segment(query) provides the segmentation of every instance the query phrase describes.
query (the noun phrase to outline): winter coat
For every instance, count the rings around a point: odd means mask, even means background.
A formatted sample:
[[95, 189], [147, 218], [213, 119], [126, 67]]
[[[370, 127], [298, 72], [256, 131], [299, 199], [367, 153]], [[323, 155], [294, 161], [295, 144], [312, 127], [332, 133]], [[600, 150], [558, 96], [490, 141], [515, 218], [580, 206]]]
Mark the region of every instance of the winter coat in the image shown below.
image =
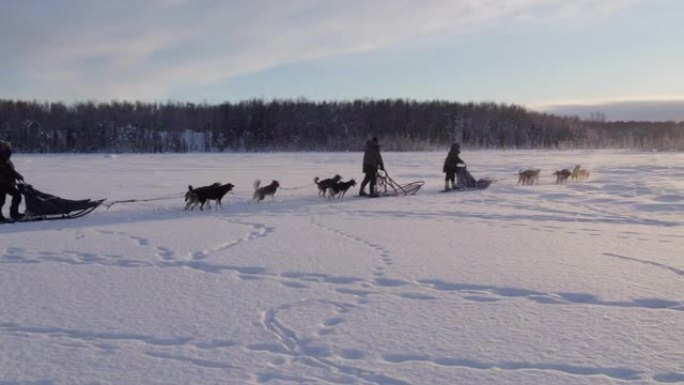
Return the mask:
[[13, 186], [16, 184], [16, 180], [23, 180], [23, 176], [16, 171], [14, 165], [10, 159], [12, 153], [9, 147], [2, 146], [0, 149], [0, 186]]
[[443, 168], [443, 172], [447, 173], [451, 172], [455, 173], [456, 171], [457, 173], [458, 165], [459, 164], [465, 165], [465, 162], [459, 157], [460, 151], [460, 145], [454, 143], [451, 148], [445, 160]]
[[372, 169], [376, 170], [379, 168], [384, 170], [384, 165], [380, 151], [380, 147], [377, 140], [372, 140], [367, 141], [363, 159], [363, 173], [367, 172], [367, 170]]

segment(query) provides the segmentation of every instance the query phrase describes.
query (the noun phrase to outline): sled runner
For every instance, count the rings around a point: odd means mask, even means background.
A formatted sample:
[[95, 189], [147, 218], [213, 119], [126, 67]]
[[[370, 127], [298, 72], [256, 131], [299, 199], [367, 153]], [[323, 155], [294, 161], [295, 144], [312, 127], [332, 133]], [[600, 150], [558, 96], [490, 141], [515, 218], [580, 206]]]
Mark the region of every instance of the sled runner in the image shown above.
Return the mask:
[[379, 197], [386, 196], [400, 196], [415, 195], [420, 189], [424, 185], [424, 181], [417, 181], [402, 185], [399, 184], [390, 177], [386, 171], [382, 170], [378, 170], [377, 177], [376, 190]]
[[439, 190], [445, 193], [449, 192], [466, 191], [479, 190], [483, 190], [489, 187], [493, 181], [493, 180], [485, 178], [484, 179], [480, 179], [476, 181], [474, 185], [468, 186], [457, 186], [454, 188], [447, 190]]
[[62, 198], [36, 190], [31, 185], [22, 183], [17, 185], [17, 188], [24, 197], [26, 207], [24, 217], [18, 221], [30, 221], [77, 218], [88, 214], [97, 208], [106, 199], [94, 200], [89, 199], [77, 200], [71, 200]]

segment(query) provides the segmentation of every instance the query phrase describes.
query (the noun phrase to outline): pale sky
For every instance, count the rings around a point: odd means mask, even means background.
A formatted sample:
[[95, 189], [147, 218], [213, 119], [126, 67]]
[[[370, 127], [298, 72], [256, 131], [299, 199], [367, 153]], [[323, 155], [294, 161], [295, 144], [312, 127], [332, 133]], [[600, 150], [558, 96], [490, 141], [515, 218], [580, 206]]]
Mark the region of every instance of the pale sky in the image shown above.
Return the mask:
[[[519, 104], [533, 109], [555, 105], [554, 112], [563, 113], [570, 105], [590, 111], [605, 112], [608, 119], [620, 118], [625, 111], [647, 119], [684, 120], [684, 42], [684, 0], [221, 0], [126, 0], [108, 1], [76, 0], [0, 0], [0, 98], [65, 102], [126, 100], [135, 101], [217, 103], [255, 98], [274, 99], [342, 100], [390, 98]], [[653, 106], [660, 108], [653, 117]]]

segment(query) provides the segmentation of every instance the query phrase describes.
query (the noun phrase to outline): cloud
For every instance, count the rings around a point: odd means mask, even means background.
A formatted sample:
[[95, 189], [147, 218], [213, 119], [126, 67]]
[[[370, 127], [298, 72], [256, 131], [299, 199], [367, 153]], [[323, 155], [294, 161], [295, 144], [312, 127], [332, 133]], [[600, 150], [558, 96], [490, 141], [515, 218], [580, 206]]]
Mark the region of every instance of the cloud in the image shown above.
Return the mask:
[[164, 99], [171, 91], [190, 86], [203, 86], [290, 63], [303, 62], [380, 49], [428, 39], [444, 39], [516, 20], [520, 22], [556, 22], [560, 20], [577, 21], [606, 16], [632, 3], [622, 0], [580, 0], [569, 4], [564, 0], [511, 0], [506, 2], [490, 0], [235, 0], [163, 0], [100, 2], [81, 0], [45, 2], [36, 0], [9, 0], [0, 18], [0, 50], [9, 54], [0, 77], [13, 72], [23, 79], [23, 89], [6, 89], [1, 97], [27, 97], [45, 99]]

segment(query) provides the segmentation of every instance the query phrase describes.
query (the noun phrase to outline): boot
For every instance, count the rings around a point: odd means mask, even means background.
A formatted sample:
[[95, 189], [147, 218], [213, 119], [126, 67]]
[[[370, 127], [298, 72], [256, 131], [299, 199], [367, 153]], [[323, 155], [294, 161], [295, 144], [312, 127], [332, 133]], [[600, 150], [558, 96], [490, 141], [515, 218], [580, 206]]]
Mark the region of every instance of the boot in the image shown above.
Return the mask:
[[24, 216], [24, 214], [18, 212], [18, 206], [12, 205], [10, 208], [10, 217], [14, 220], [21, 220]]
[[9, 212], [12, 219], [17, 220], [22, 219], [24, 215], [19, 213], [19, 206], [21, 202], [21, 194], [17, 191], [15, 189], [15, 194], [13, 194]]
[[0, 216], [0, 223], [10, 223], [14, 222], [13, 220], [5, 218], [1, 213]]
[[370, 197], [377, 197], [379, 196], [377, 191], [376, 190], [376, 186], [372, 185], [370, 187]]
[[367, 196], [367, 193], [365, 192], [365, 188], [368, 183], [365, 179], [364, 180], [361, 185], [359, 191], [359, 196]]
[[449, 191], [450, 189], [449, 185], [449, 181], [445, 181], [445, 185], [444, 189], [445, 191]]
[[451, 181], [451, 189], [453, 190], [457, 189], [457, 187], [455, 181]]

